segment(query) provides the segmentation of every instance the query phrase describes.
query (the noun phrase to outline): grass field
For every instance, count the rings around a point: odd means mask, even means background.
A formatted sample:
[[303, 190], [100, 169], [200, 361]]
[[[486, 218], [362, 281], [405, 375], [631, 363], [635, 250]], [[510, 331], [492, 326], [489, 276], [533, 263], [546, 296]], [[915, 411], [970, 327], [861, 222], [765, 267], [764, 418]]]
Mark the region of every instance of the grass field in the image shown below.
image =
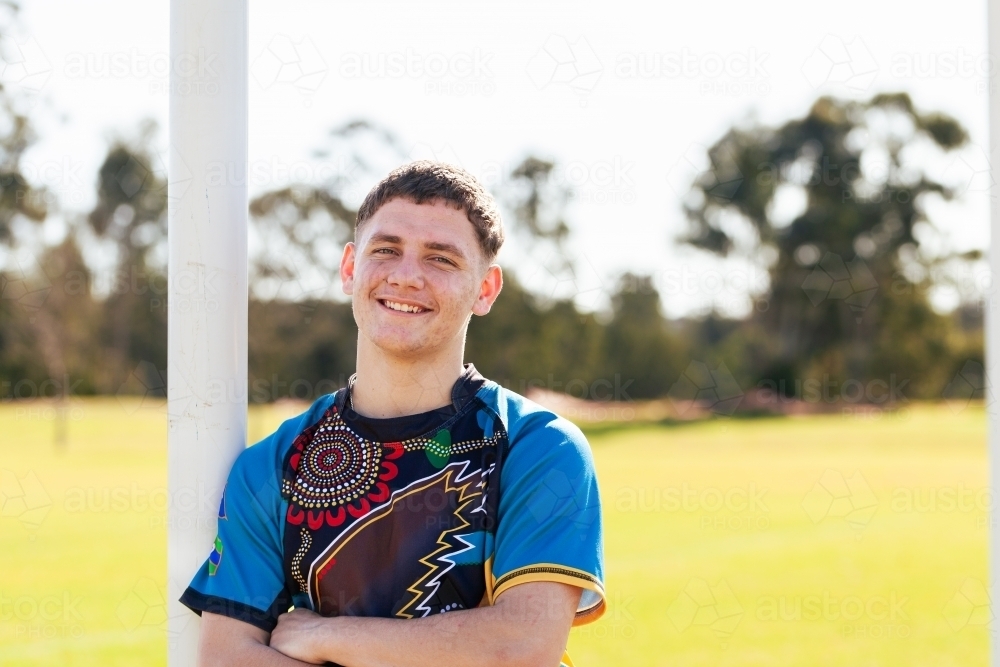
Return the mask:
[[[676, 426], [635, 426], [591, 434], [604, 505], [609, 610], [600, 622], [573, 630], [569, 648], [577, 666], [632, 665], [970, 666], [987, 664], [989, 607], [986, 599], [988, 516], [985, 413], [980, 406], [927, 405], [879, 418], [831, 415], [792, 419], [720, 420]], [[7, 403], [0, 410], [0, 665], [161, 665], [165, 663], [166, 427], [162, 408], [102, 399], [71, 403], [66, 447], [55, 448], [51, 408]], [[251, 412], [250, 436], [262, 437], [285, 416], [286, 407], [267, 407]]]

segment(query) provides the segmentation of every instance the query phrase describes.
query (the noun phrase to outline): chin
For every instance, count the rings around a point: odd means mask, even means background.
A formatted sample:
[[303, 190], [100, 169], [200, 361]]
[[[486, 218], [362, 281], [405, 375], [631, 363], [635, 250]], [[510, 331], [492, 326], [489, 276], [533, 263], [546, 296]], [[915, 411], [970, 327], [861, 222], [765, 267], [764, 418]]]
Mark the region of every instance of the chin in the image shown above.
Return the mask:
[[417, 337], [413, 337], [399, 334], [398, 331], [380, 331], [370, 338], [378, 348], [388, 353], [396, 355], [410, 355], [421, 351], [427, 349], [431, 346], [427, 340]]

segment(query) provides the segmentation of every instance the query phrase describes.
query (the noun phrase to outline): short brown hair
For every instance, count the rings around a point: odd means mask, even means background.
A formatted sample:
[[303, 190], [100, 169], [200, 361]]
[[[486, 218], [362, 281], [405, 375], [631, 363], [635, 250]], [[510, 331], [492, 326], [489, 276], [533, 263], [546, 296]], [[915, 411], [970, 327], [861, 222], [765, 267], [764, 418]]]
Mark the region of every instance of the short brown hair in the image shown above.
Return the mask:
[[438, 201], [447, 202], [457, 209], [463, 210], [475, 229], [480, 247], [489, 263], [493, 262], [504, 240], [504, 235], [501, 218], [495, 199], [472, 175], [460, 168], [444, 163], [425, 160], [420, 160], [402, 166], [392, 171], [369, 192], [358, 211], [355, 232], [385, 204], [394, 198], [404, 198], [416, 204]]

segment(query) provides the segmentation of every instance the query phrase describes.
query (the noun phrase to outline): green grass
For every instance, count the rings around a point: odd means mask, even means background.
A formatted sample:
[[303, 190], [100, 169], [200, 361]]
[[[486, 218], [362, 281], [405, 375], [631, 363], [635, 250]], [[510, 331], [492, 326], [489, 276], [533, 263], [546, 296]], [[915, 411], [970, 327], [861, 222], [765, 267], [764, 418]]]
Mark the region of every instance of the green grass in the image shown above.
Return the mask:
[[[987, 665], [989, 612], [977, 605], [987, 578], [986, 420], [982, 407], [916, 406], [901, 414], [873, 418], [829, 415], [792, 419], [720, 420], [684, 425], [648, 425], [590, 433], [604, 502], [608, 612], [599, 622], [573, 630], [569, 649], [577, 665], [793, 665], [857, 667], [871, 665]], [[53, 443], [54, 425], [48, 408], [0, 404], [0, 662], [5, 665], [156, 665], [165, 663], [165, 418], [161, 407], [99, 399], [72, 403], [66, 446], [60, 451]], [[288, 414], [288, 407], [267, 407], [251, 413], [250, 436], [260, 438]]]

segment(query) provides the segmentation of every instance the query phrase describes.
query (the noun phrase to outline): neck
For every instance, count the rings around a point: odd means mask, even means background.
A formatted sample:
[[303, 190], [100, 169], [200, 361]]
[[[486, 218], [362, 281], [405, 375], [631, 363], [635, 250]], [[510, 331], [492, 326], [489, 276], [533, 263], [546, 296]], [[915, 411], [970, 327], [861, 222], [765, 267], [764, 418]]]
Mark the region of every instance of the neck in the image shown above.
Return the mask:
[[402, 358], [388, 354], [374, 345], [363, 336], [359, 336], [357, 359], [357, 376], [351, 392], [352, 408], [360, 415], [373, 418], [387, 418], [412, 415], [442, 407], [452, 403], [451, 393], [455, 383], [465, 370], [462, 360], [464, 351], [463, 347], [417, 358]]

